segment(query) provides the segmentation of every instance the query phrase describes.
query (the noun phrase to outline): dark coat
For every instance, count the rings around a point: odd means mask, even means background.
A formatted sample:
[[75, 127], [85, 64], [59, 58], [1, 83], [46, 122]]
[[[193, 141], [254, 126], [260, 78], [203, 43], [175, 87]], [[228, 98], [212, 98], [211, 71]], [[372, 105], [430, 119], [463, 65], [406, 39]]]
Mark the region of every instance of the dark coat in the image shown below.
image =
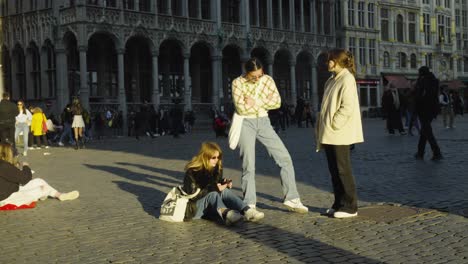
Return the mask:
[[187, 206], [185, 217], [186, 220], [189, 220], [193, 218], [197, 210], [196, 203], [198, 200], [204, 197], [209, 193], [214, 191], [218, 191], [217, 184], [223, 182], [222, 174], [222, 170], [216, 168], [211, 171], [203, 170], [195, 171], [192, 169], [187, 170], [185, 174], [184, 180], [183, 189], [187, 194], [195, 193], [197, 188], [200, 188], [200, 191], [198, 195], [190, 200]]
[[0, 103], [0, 127], [13, 127], [15, 126], [16, 118], [15, 120], [16, 116], [20, 113], [16, 105], [12, 102], [8, 100], [2, 99]]
[[22, 171], [13, 165], [5, 161], [0, 160], [0, 201], [4, 200], [10, 196], [13, 193], [18, 191], [20, 185], [24, 185], [29, 182], [32, 178], [32, 174], [30, 169], [28, 166], [24, 166]]
[[439, 92], [439, 81], [431, 72], [427, 75], [423, 75], [418, 78], [415, 89], [416, 89], [415, 96], [415, 107], [416, 112], [420, 117], [425, 118], [431, 119], [435, 118], [439, 110], [439, 102], [438, 98]]

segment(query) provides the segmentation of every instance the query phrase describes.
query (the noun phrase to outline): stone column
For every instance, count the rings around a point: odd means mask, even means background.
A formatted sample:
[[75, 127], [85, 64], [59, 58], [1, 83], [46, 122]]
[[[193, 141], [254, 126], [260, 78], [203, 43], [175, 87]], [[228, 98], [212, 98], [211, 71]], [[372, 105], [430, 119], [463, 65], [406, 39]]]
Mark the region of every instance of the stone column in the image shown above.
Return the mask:
[[10, 96], [15, 99], [20, 97], [20, 92], [19, 83], [17, 79], [17, 77], [18, 69], [17, 71], [18, 65], [18, 61], [17, 56], [14, 56], [14, 52], [12, 51], [10, 52], [11, 64], [11, 87], [7, 87], [9, 88], [4, 91], [9, 90], [10, 92]]
[[318, 90], [318, 81], [317, 74], [318, 70], [317, 65], [314, 61], [312, 64], [312, 79], [311, 83], [312, 89], [312, 103], [315, 110], [320, 111], [319, 99]]
[[297, 96], [296, 77], [296, 71], [295, 67], [296, 65], [296, 61], [294, 58], [289, 60], [290, 67], [290, 71], [291, 89], [291, 101], [290, 103], [295, 105]]
[[189, 63], [190, 55], [191, 54], [188, 53], [184, 54], [184, 100], [185, 110], [191, 110], [192, 108], [192, 102], [190, 86], [190, 76]]
[[[49, 95], [49, 91], [51, 88], [52, 84], [49, 83], [48, 72], [47, 74], [48, 64], [48, 59], [47, 54], [48, 56], [48, 50], [46, 49], [41, 49], [39, 50], [40, 54], [40, 65], [41, 85], [41, 95], [40, 93], [41, 98], [47, 98]], [[62, 110], [61, 108], [60, 111]]]
[[[245, 25], [246, 33], [247, 35], [249, 31], [250, 33], [250, 26], [251, 28], [250, 21], [250, 8], [249, 3], [247, 0], [243, 0], [242, 3], [243, 8], [241, 8], [241, 18], [244, 17], [244, 21], [243, 21]], [[258, 22], [258, 18], [257, 16], [257, 20]], [[258, 12], [258, 8], [257, 11], [255, 12]]]
[[66, 105], [69, 101], [69, 97], [68, 74], [68, 67], [67, 62], [66, 49], [61, 47], [55, 47], [56, 65], [56, 75], [57, 95], [56, 93], [57, 99], [57, 107], [60, 111], [64, 109]]
[[25, 54], [25, 72], [24, 74], [26, 90], [26, 94], [24, 99], [35, 99], [34, 92], [33, 82], [31, 77], [32, 65], [32, 52], [27, 51], [30, 50], [27, 48], [24, 50]]
[[221, 56], [217, 54], [213, 55], [211, 59], [212, 61], [212, 102], [215, 109], [219, 109], [219, 92], [222, 88], [221, 81], [221, 64], [222, 56]]
[[317, 34], [317, 25], [316, 16], [315, 1], [317, 0], [312, 0], [310, 4], [310, 15], [311, 31], [313, 34]]
[[343, 14], [343, 26], [346, 27], [348, 26], [348, 2], [354, 0], [343, 0], [343, 1], [340, 12], [341, 13]]
[[167, 8], [166, 13], [167, 14], [170, 16], [172, 15], [172, 0], [166, 0], [167, 4]]
[[188, 8], [189, 10], [188, 4], [188, 0], [183, 0], [182, 3], [182, 15], [183, 17], [187, 17], [187, 18], [189, 17], [189, 13]]
[[134, 10], [138, 12], [140, 9], [139, 0], [135, 0], [135, 9]]
[[124, 49], [118, 49], [117, 51], [118, 67], [118, 93], [119, 109], [122, 113], [122, 121], [123, 119], [122, 127], [124, 135], [128, 135], [128, 119], [127, 106], [125, 89], [124, 82]]
[[221, 0], [214, 0], [215, 4], [216, 16], [217, 27], [219, 30], [222, 26], [222, 22], [221, 9]]
[[87, 67], [87, 58], [86, 54], [87, 48], [86, 46], [80, 46], [79, 48], [78, 46], [79, 54], [80, 76], [80, 90], [79, 94], [81, 103], [83, 107], [89, 111], [90, 110], [89, 105], [89, 89], [87, 74], [88, 76]]
[[279, 29], [283, 29], [284, 28], [283, 25], [283, 17], [282, 2], [284, 0], [280, 0], [277, 2], [279, 6], [278, 5], [279, 15]]
[[272, 77], [273, 77], [273, 61], [272, 59], [268, 59], [266, 63], [267, 63], [267, 67], [268, 73], [266, 73]]
[[300, 27], [300, 31], [303, 32], [305, 31], [305, 27], [304, 14], [304, 5], [303, 0], [300, 0], [300, 24], [301, 22]]
[[197, 17], [198, 19], [202, 19], [202, 5], [201, 0], [198, 0], [197, 3]]
[[273, 28], [273, 13], [272, 0], [267, 0], [267, 27], [269, 28]]
[[320, 32], [323, 36], [325, 33], [325, 29], [324, 20], [325, 22], [324, 13], [324, 1], [322, 0], [320, 0], [320, 7], [321, 17], [320, 15], [321, 21], [321, 27], [320, 31], [322, 32]]
[[[335, 1], [333, 0], [329, 2], [330, 8], [330, 35], [336, 36], [335, 35], [336, 26], [335, 23]], [[366, 15], [367, 13], [367, 9], [365, 13]]]
[[158, 60], [158, 52], [153, 50], [152, 55], [152, 80], [153, 84], [152, 95], [152, 102], [154, 106], [155, 109], [158, 110], [160, 105], [160, 101], [159, 84], [159, 79]]
[[289, 1], [289, 12], [290, 30], [292, 31], [296, 31], [295, 18], [295, 1], [293, 0], [291, 1]]
[[[256, 21], [255, 25], [258, 27], [260, 26], [260, 22], [259, 5], [259, 0], [255, 0], [255, 5], [256, 11], [255, 16], [256, 14], [256, 18], [255, 22]], [[250, 17], [249, 14], [250, 13], [246, 13], [247, 17]], [[249, 5], [249, 4], [247, 0], [247, 5]]]

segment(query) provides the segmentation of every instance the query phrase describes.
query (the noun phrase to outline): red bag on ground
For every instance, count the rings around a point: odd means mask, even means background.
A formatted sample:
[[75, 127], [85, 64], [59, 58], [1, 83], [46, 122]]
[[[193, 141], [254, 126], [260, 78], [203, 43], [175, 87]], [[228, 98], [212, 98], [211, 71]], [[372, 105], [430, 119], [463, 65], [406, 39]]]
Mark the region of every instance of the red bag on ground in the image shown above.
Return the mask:
[[35, 208], [36, 204], [36, 202], [33, 202], [29, 204], [25, 204], [18, 206], [17, 206], [13, 204], [5, 204], [5, 205], [0, 207], [0, 211], [7, 210], [13, 210], [24, 209], [28, 209]]

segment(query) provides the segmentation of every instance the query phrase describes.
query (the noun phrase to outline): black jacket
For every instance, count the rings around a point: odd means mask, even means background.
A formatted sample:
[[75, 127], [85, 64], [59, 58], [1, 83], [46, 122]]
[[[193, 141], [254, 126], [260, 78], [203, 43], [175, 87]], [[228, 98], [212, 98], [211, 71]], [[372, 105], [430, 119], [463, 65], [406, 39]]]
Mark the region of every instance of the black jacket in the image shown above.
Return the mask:
[[0, 127], [14, 127], [15, 125], [16, 117], [19, 113], [19, 111], [16, 105], [17, 104], [15, 104], [8, 100], [2, 99], [0, 103]]
[[431, 72], [430, 74], [421, 76], [418, 79], [416, 84], [415, 99], [415, 109], [418, 115], [423, 118], [431, 119], [435, 118], [439, 110], [439, 102], [438, 98], [439, 92], [439, 81]]
[[198, 195], [190, 200], [187, 206], [185, 215], [185, 219], [188, 220], [192, 219], [196, 212], [197, 211], [196, 202], [200, 199], [207, 195], [209, 192], [218, 191], [217, 184], [223, 181], [222, 175], [222, 171], [215, 167], [212, 172], [205, 170], [195, 171], [192, 169], [187, 170], [185, 174], [184, 180], [183, 189], [187, 194], [191, 194], [195, 193], [197, 188], [200, 188], [200, 191]]
[[22, 171], [6, 161], [0, 160], [0, 201], [4, 200], [10, 196], [13, 193], [18, 191], [20, 185], [24, 185], [29, 182], [32, 178], [32, 174], [30, 169], [28, 166], [24, 166]]

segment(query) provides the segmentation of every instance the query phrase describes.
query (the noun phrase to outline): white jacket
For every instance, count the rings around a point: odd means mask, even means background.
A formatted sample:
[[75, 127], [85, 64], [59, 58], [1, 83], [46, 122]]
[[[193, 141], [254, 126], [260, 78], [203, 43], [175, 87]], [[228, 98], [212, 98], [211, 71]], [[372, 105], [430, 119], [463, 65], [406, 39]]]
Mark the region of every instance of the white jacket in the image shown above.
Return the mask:
[[358, 94], [356, 82], [354, 77], [349, 70], [345, 68], [335, 76], [330, 77], [325, 84], [324, 95], [323, 95], [321, 111], [316, 126], [316, 133], [317, 151], [321, 150], [321, 144], [338, 145], [348, 145], [363, 142], [363, 133]]

